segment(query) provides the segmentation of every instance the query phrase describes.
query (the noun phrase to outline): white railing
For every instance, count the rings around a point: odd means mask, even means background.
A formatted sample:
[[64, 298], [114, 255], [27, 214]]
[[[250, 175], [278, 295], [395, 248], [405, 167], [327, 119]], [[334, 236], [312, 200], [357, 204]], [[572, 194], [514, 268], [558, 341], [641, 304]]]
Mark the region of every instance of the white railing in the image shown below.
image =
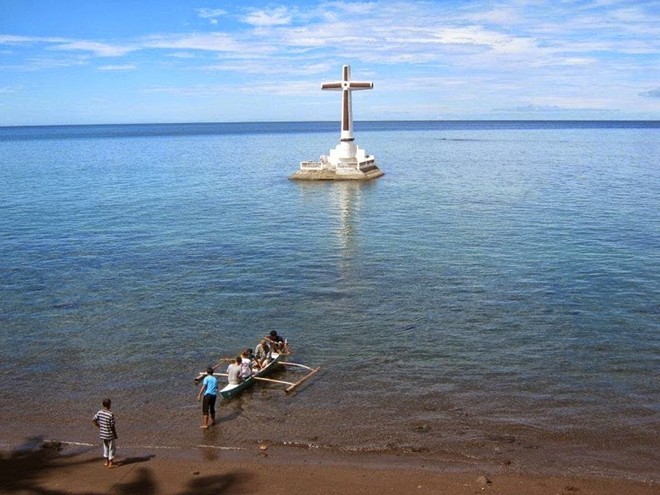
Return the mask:
[[326, 155], [322, 155], [319, 161], [306, 161], [300, 162], [300, 169], [307, 171], [318, 171], [326, 169], [333, 169], [340, 173], [348, 173], [353, 171], [367, 172], [377, 167], [374, 158], [370, 157], [365, 160], [357, 161], [340, 162], [335, 165], [331, 165]]
[[301, 170], [321, 170], [329, 167], [329, 162], [327, 156], [321, 155], [319, 161], [304, 161], [300, 163]]
[[305, 161], [300, 163], [300, 166], [301, 170], [321, 170], [323, 169], [323, 165], [321, 162], [309, 161]]

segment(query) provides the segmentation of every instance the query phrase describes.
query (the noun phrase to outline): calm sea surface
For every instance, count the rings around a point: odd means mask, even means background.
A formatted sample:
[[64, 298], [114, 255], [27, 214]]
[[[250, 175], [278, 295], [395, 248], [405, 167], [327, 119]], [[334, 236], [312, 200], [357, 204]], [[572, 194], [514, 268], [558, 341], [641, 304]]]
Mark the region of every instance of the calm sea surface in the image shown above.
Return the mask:
[[[591, 473], [657, 480], [660, 432], [660, 122], [357, 122], [355, 132], [358, 145], [374, 155], [385, 176], [370, 183], [299, 183], [288, 180], [300, 160], [317, 158], [339, 142], [337, 123], [199, 124], [0, 128], [0, 443], [9, 449], [34, 437], [95, 444], [98, 436], [89, 422], [104, 396], [112, 396], [119, 427], [121, 447], [194, 449], [197, 445], [254, 448], [257, 442], [341, 452], [393, 453], [423, 464], [487, 464], [560, 473]], [[323, 369], [294, 396], [287, 396], [276, 386], [262, 386], [219, 408], [220, 426], [204, 433], [192, 378], [207, 365], [251, 345], [272, 328], [288, 338], [295, 350], [294, 360]]]

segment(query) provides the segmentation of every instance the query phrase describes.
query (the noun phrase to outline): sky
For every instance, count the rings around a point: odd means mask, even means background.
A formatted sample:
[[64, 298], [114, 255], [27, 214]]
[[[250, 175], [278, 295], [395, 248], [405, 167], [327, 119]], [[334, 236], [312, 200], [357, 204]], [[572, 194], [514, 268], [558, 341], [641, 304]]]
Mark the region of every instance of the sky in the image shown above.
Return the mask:
[[342, 65], [350, 64], [353, 80], [374, 82], [374, 90], [353, 93], [354, 120], [567, 119], [599, 120], [660, 119], [660, 0], [520, 0], [428, 1], [406, 0], [344, 1], [292, 0], [288, 2], [243, 0], [0, 0], [0, 126], [74, 124], [339, 120], [340, 93], [320, 90], [322, 83], [340, 80]]

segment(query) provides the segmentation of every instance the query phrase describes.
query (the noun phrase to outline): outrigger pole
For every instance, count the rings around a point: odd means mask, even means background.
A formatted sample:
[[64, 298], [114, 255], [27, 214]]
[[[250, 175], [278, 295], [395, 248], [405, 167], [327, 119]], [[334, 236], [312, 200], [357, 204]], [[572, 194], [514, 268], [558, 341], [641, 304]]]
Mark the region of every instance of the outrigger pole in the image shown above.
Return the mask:
[[288, 388], [284, 390], [287, 394], [292, 392], [296, 387], [316, 374], [322, 368], [319, 366], [315, 368], [311, 368], [302, 364], [293, 363], [289, 363], [285, 362], [279, 363], [285, 366], [298, 366], [299, 368], [303, 368], [309, 370], [309, 373], [308, 373], [295, 383], [291, 383]]

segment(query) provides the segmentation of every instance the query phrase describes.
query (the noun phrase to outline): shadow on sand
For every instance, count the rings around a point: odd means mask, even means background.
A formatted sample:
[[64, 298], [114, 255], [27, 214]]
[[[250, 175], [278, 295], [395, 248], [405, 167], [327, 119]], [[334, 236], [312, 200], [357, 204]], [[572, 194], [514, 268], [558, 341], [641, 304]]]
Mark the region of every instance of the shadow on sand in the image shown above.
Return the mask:
[[[63, 445], [57, 442], [46, 442], [40, 437], [28, 438], [25, 443], [9, 453], [5, 452], [0, 453], [0, 494], [9, 494], [13, 493], [43, 495], [102, 495], [108, 492], [102, 489], [97, 492], [92, 488], [81, 491], [74, 491], [47, 487], [49, 481], [56, 479], [58, 470], [67, 470], [92, 464], [97, 465], [99, 459], [82, 455], [90, 449], [79, 450], [71, 453], [62, 453]], [[194, 477], [187, 482], [185, 488], [175, 495], [218, 495], [238, 492], [238, 483], [242, 484], [246, 482], [245, 474], [233, 473], [213, 476]], [[162, 488], [157, 481], [152, 469], [141, 466], [133, 469], [126, 478], [112, 487], [112, 494], [155, 495], [162, 492]], [[146, 456], [125, 458], [117, 462], [118, 467], [148, 462], [156, 455]]]

